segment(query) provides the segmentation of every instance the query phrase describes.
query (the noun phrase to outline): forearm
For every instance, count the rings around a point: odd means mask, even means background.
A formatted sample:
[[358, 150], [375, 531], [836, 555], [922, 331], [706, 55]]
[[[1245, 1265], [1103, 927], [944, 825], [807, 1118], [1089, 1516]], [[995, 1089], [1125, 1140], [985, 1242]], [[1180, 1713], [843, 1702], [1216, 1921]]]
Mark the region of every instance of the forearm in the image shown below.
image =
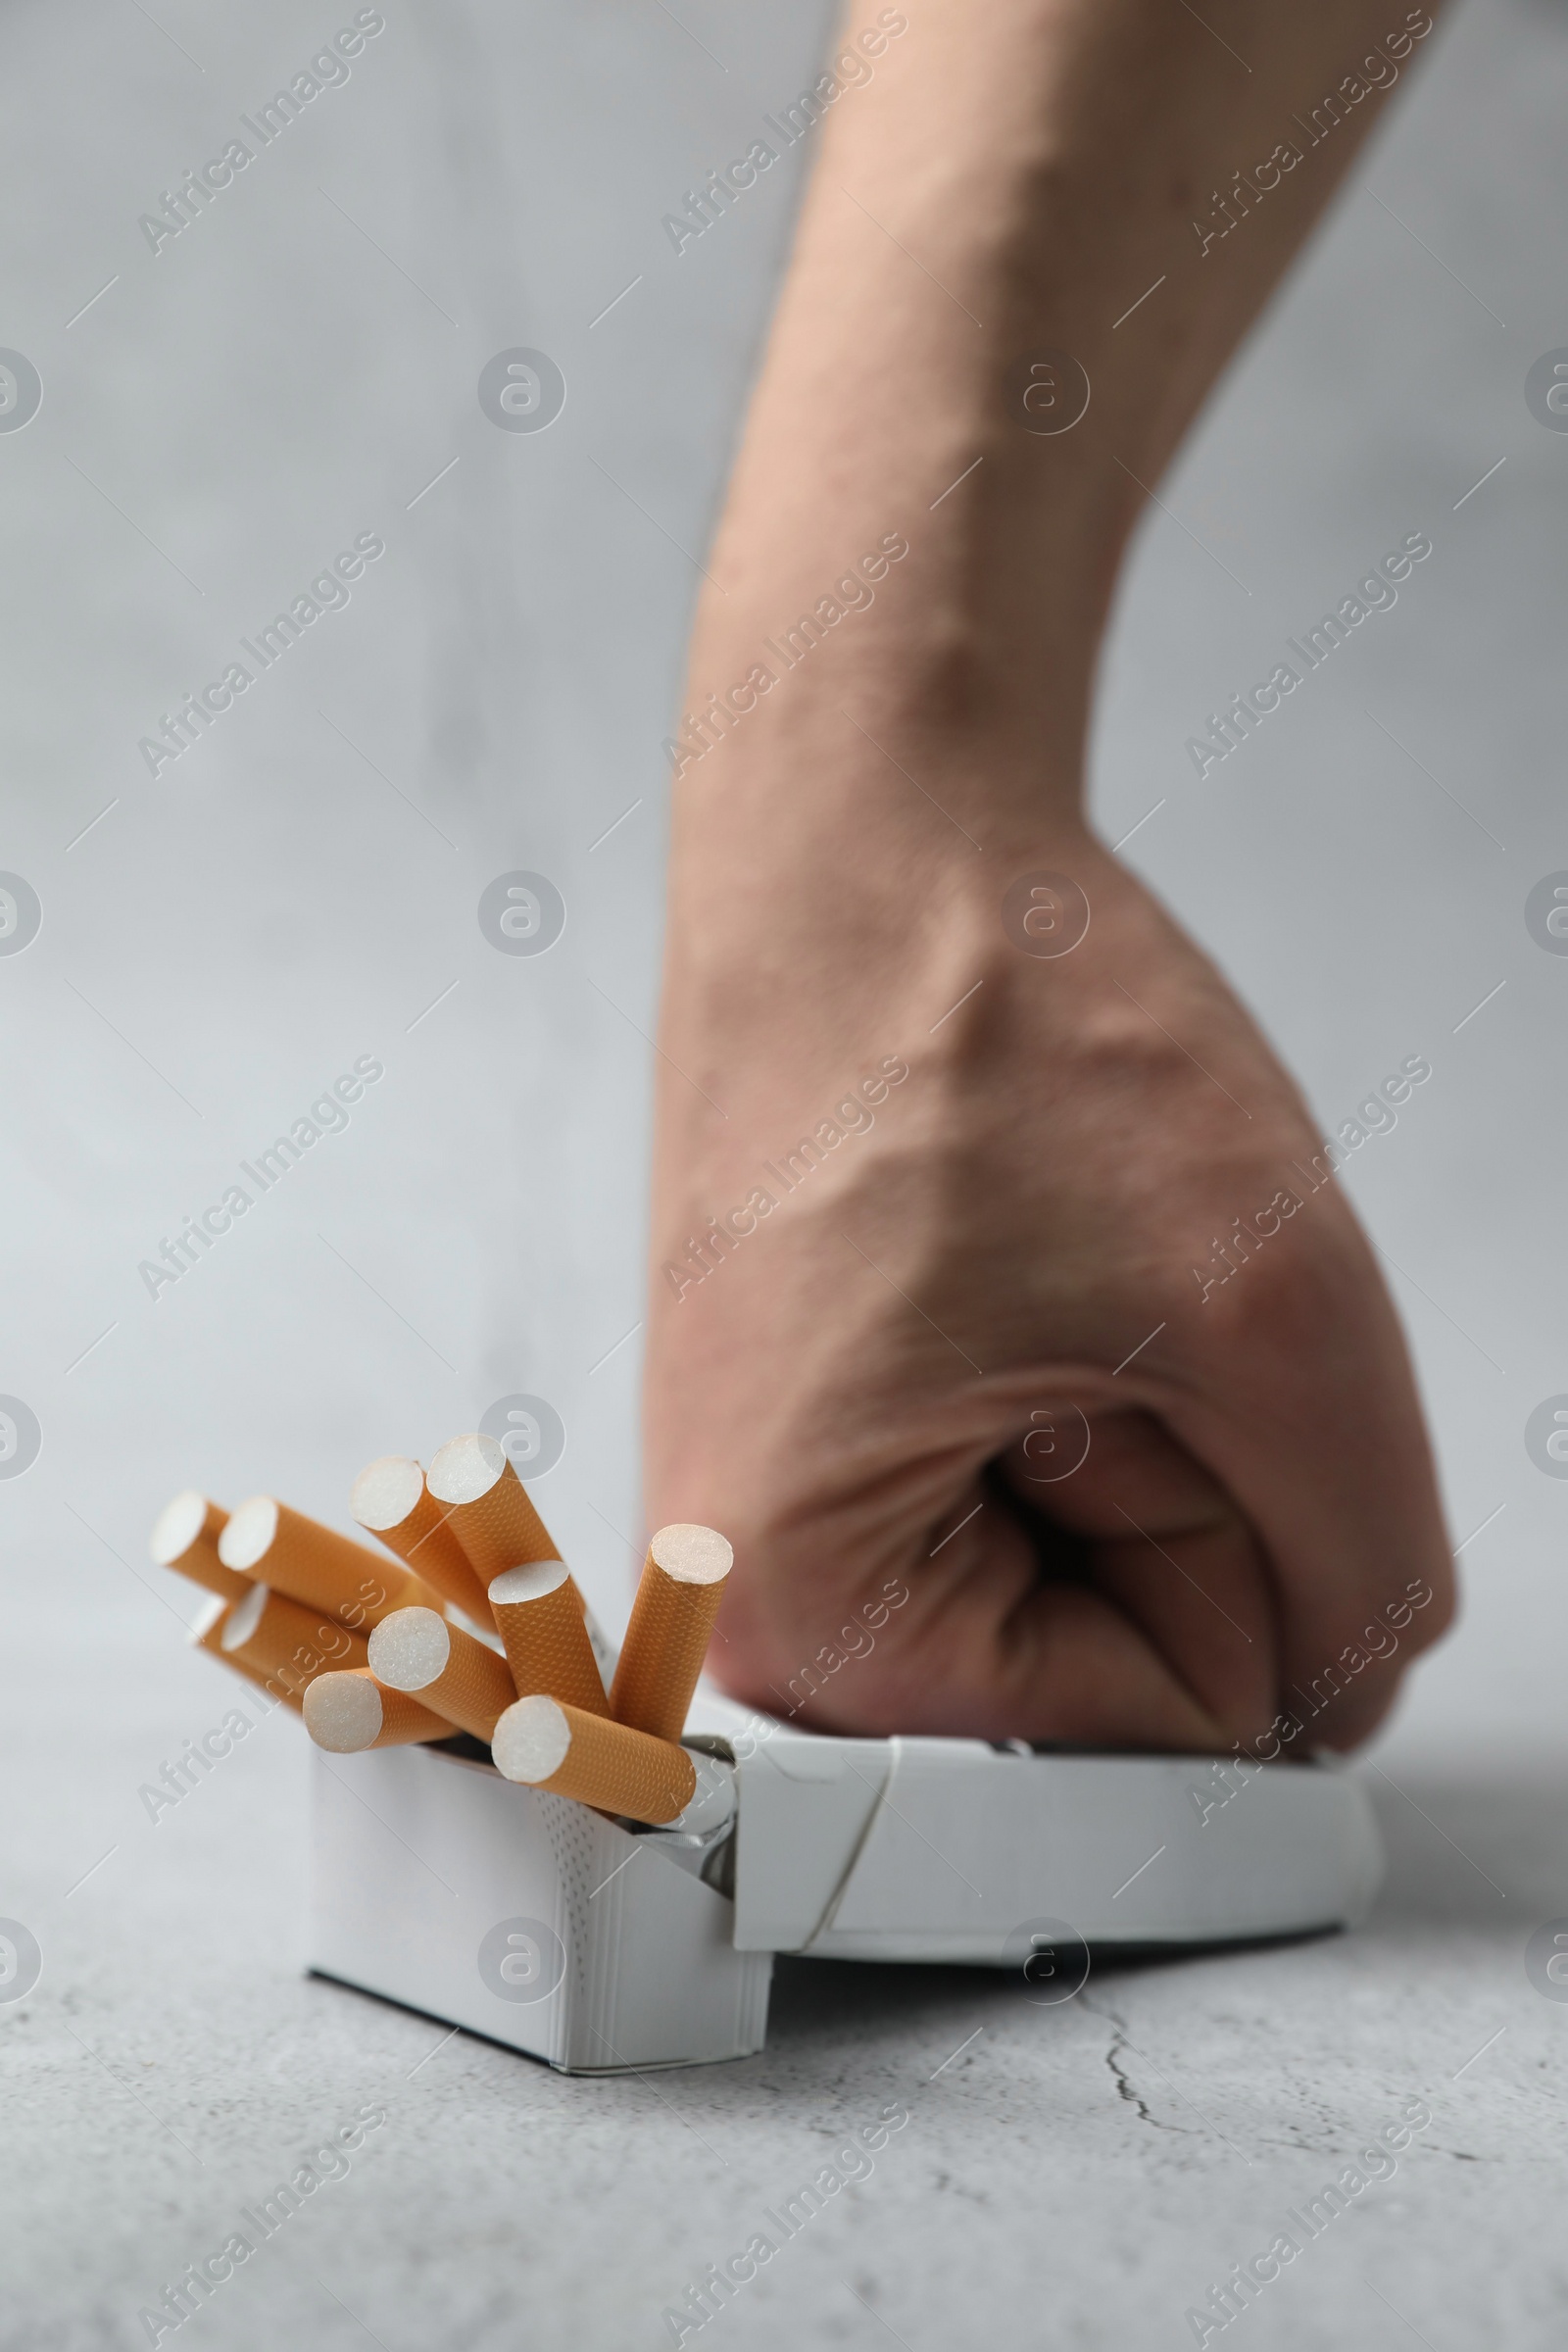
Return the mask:
[[[674, 761], [708, 823], [772, 811], [783, 780], [803, 824], [867, 757], [862, 729], [897, 753], [960, 763], [989, 807], [1018, 817], [1077, 806], [1096, 652], [1128, 530], [1206, 391], [1326, 202], [1431, 18], [1395, 0], [1205, 0], [1202, 23], [1178, 0], [917, 0], [865, 86], [847, 86], [832, 107], [698, 616], [687, 703]], [[1041, 347], [1071, 353], [1093, 387], [1083, 418], [1060, 434], [1025, 429], [1019, 367]], [[816, 609], [891, 541], [908, 545], [840, 621]], [[855, 0], [839, 52], [894, 11]], [[1044, 385], [1070, 415], [1082, 394], [1061, 370]], [[820, 641], [785, 632], [815, 613]], [[892, 776], [871, 793], [908, 794]]]

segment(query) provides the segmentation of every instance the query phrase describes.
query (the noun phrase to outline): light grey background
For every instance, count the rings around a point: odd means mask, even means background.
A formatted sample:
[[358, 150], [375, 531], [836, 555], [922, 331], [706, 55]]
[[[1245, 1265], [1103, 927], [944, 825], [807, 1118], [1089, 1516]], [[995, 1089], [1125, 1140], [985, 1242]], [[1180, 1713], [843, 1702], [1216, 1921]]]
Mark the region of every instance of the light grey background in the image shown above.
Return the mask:
[[[568, 1441], [537, 1497], [599, 1608], [618, 1623], [639, 1540], [634, 1412], [668, 721], [694, 588], [799, 192], [798, 149], [679, 257], [660, 219], [807, 81], [829, 16], [716, 0], [405, 10], [196, 222], [154, 256], [137, 220], [355, 13], [16, 2], [4, 23], [1, 338], [41, 371], [42, 411], [0, 444], [4, 674], [1, 859], [40, 893], [42, 933], [0, 970], [5, 1192], [0, 1384], [39, 1415], [42, 1456], [0, 1490], [0, 1913], [27, 1921], [45, 1951], [38, 1990], [0, 2013], [11, 2290], [0, 2344], [144, 2342], [135, 2310], [364, 2099], [393, 2111], [358, 2166], [190, 2327], [213, 2344], [657, 2344], [662, 2308], [884, 2099], [913, 2110], [877, 2171], [709, 2332], [739, 2342], [1161, 2344], [1193, 2340], [1181, 2313], [1412, 2093], [1433, 2104], [1432, 2132], [1245, 2322], [1255, 2342], [1297, 2344], [1557, 2340], [1561, 2013], [1525, 1982], [1525, 1937], [1568, 1903], [1560, 1809], [1567, 1492], [1525, 1455], [1530, 1409], [1568, 1386], [1561, 959], [1525, 932], [1530, 886], [1568, 861], [1561, 783], [1562, 515], [1568, 444], [1525, 409], [1526, 368], [1568, 337], [1562, 268], [1568, 22], [1554, 6], [1477, 0], [1432, 43], [1315, 247], [1228, 379], [1139, 544], [1108, 656], [1094, 764], [1098, 819], [1125, 851], [1223, 962], [1302, 1077], [1327, 1133], [1409, 1054], [1434, 1075], [1348, 1170], [1409, 1327], [1467, 1575], [1467, 1614], [1367, 1770], [1396, 1852], [1392, 1895], [1362, 1939], [1110, 1978], [1058, 2016], [966, 1974], [792, 1970], [764, 2060], [655, 2083], [568, 2084], [465, 2037], [429, 2060], [435, 2028], [299, 1978], [305, 1741], [277, 1719], [154, 1828], [136, 1790], [225, 1707], [222, 1678], [180, 1641], [185, 1594], [144, 1562], [150, 1517], [185, 1482], [231, 1501], [261, 1487], [341, 1522], [351, 1474], [377, 1451], [428, 1452], [509, 1391], [549, 1396]], [[1435, 553], [1239, 754], [1199, 781], [1184, 741], [1409, 531]], [[388, 552], [177, 764], [148, 776], [136, 741], [366, 529]], [[362, 1054], [387, 1073], [330, 1135], [156, 1304], [136, 1268]], [[539, 959], [496, 955], [474, 916], [484, 884], [517, 866], [550, 874], [568, 906], [564, 937]], [[515, 344], [549, 351], [569, 392], [547, 433], [502, 434], [477, 406], [479, 368]]]

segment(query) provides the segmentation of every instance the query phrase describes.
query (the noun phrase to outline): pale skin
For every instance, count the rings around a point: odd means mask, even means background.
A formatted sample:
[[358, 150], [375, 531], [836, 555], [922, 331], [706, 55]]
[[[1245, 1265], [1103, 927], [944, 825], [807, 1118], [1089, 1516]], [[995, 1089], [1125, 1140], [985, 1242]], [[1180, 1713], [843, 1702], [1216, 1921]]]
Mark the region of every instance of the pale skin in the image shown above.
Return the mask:
[[[1348, 76], [1392, 82], [1408, 17], [1396, 0], [1206, 0], [1200, 24], [1178, 0], [911, 0], [906, 26], [831, 109], [713, 550], [692, 643], [686, 710], [729, 705], [676, 779], [659, 1079], [646, 1411], [649, 1517], [716, 1525], [737, 1552], [710, 1669], [736, 1697], [812, 1727], [1269, 1754], [1282, 1712], [1302, 1725], [1291, 1750], [1354, 1744], [1385, 1715], [1407, 1664], [1451, 1619], [1452, 1566], [1407, 1354], [1375, 1259], [1337, 1183], [1313, 1183], [1321, 1139], [1294, 1083], [1214, 965], [1087, 825], [1084, 754], [1099, 646], [1129, 533], [1209, 389], [1389, 101], [1374, 89], [1312, 142], [1312, 109]], [[1003, 919], [1008, 885], [1042, 869], [1070, 878], [1092, 918], [1070, 954], [1024, 953]], [[1022, 429], [1012, 369], [1042, 346], [1073, 354], [1094, 387], [1082, 420], [1056, 436]], [[878, 550], [874, 590], [791, 667], [765, 647]], [[907, 1594], [869, 1637], [840, 1637], [891, 1588]], [[879, 30], [879, 0], [855, 0], [839, 48]], [[812, 1136], [821, 1163], [792, 1177], [783, 1157]], [[1040, 922], [1072, 928], [1073, 900], [1046, 901]], [[1251, 197], [1215, 209], [1240, 169]]]

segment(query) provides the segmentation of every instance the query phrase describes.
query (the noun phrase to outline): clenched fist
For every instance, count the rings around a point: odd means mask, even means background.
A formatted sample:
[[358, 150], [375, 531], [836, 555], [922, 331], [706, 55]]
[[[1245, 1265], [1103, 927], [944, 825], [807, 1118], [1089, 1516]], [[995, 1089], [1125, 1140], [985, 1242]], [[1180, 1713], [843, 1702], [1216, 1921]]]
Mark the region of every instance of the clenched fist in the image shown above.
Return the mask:
[[[1136, 1747], [1275, 1751], [1360, 1739], [1389, 1705], [1399, 1670], [1450, 1615], [1448, 1554], [1404, 1348], [1373, 1258], [1321, 1155], [1298, 1094], [1230, 991], [1147, 893], [1081, 830], [954, 868], [941, 844], [924, 891], [908, 864], [891, 898], [826, 860], [808, 886], [768, 863], [709, 882], [710, 840], [681, 850], [665, 1014], [647, 1395], [649, 1509], [654, 1520], [702, 1519], [727, 1531], [738, 1559], [710, 1668], [738, 1698], [820, 1728], [961, 1734]], [[1020, 923], [998, 881], [1043, 868], [1077, 886], [1040, 885]]]

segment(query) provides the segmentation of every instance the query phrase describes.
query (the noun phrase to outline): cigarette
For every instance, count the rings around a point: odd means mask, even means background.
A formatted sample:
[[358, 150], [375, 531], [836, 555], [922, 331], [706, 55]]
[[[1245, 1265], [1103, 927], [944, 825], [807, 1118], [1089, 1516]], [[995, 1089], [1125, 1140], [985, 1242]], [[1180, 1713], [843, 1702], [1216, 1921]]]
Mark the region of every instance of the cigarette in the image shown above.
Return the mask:
[[310, 1609], [325, 1611], [353, 1629], [368, 1629], [398, 1607], [428, 1604], [439, 1596], [407, 1567], [396, 1566], [270, 1497], [258, 1494], [239, 1504], [219, 1539], [219, 1557], [223, 1566], [251, 1575]]
[[601, 1717], [610, 1710], [584, 1619], [582, 1598], [499, 1442], [484, 1435], [469, 1435], [453, 1440], [436, 1453], [425, 1481], [431, 1494], [449, 1509], [450, 1523], [486, 1591], [517, 1690], [544, 1693]]
[[452, 1439], [436, 1452], [426, 1477], [428, 1492], [448, 1510], [450, 1526], [485, 1588], [506, 1569], [558, 1558], [558, 1550], [499, 1441], [479, 1433]]
[[389, 1690], [419, 1695], [424, 1705], [440, 1714], [446, 1722], [488, 1743], [498, 1718], [517, 1697], [515, 1686], [505, 1662], [490, 1648], [427, 1608], [415, 1607], [398, 1611], [377, 1625], [368, 1642], [368, 1663], [378, 1683]]
[[428, 1491], [418, 1462], [404, 1457], [388, 1456], [371, 1463], [358, 1476], [351, 1493], [351, 1510], [359, 1524], [376, 1536], [386, 1547], [481, 1628], [493, 1623], [485, 1589], [447, 1520], [447, 1512]]
[[698, 1780], [691, 1757], [681, 1747], [537, 1692], [518, 1699], [498, 1719], [491, 1747], [497, 1769], [507, 1778], [574, 1799], [609, 1814], [660, 1825], [673, 1820], [691, 1800]]
[[491, 1581], [489, 1595], [516, 1690], [543, 1692], [587, 1713], [608, 1718], [609, 1703], [582, 1613], [581, 1598], [563, 1561], [546, 1560], [506, 1570]]
[[307, 1731], [316, 1744], [334, 1753], [357, 1753], [375, 1747], [440, 1740], [452, 1737], [452, 1724], [403, 1692], [380, 1686], [368, 1665], [322, 1675], [311, 1684], [305, 1694], [304, 1713]]
[[723, 1535], [698, 1524], [678, 1523], [660, 1529], [652, 1539], [611, 1693], [611, 1714], [618, 1722], [666, 1741], [678, 1741], [702, 1668], [734, 1552]]
[[[235, 1604], [212, 1596], [207, 1609], [193, 1626], [189, 1637], [192, 1644], [221, 1658], [224, 1664], [255, 1684], [266, 1687], [266, 1676], [221, 1650], [220, 1636], [226, 1619], [232, 1612]], [[302, 1697], [286, 1690], [277, 1690], [270, 1694], [299, 1710]]]
[[312, 1681], [333, 1670], [364, 1665], [367, 1653], [365, 1638], [261, 1584], [254, 1584], [239, 1601], [225, 1605], [197, 1637], [197, 1645], [298, 1709]]
[[160, 1513], [152, 1531], [149, 1547], [154, 1562], [177, 1571], [226, 1600], [238, 1600], [250, 1590], [251, 1580], [220, 1564], [217, 1544], [226, 1525], [228, 1514], [196, 1490], [187, 1490], [174, 1496]]

